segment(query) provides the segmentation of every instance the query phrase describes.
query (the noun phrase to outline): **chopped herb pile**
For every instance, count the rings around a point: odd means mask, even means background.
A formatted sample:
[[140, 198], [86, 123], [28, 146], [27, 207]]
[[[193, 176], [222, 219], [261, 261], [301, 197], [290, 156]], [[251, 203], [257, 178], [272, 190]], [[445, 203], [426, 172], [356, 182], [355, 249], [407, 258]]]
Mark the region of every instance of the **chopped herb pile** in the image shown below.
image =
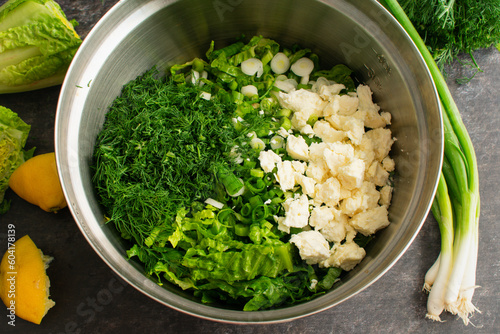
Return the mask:
[[180, 207], [188, 206], [194, 201], [203, 201], [212, 195], [215, 178], [214, 172], [218, 165], [223, 164], [238, 135], [227, 116], [233, 109], [231, 104], [220, 103], [215, 100], [206, 100], [199, 97], [199, 92], [193, 85], [175, 85], [168, 79], [158, 79], [156, 70], [150, 70], [142, 76], [126, 85], [120, 97], [115, 100], [106, 117], [105, 130], [101, 132], [95, 154], [97, 167], [95, 182], [104, 207], [114, 209], [109, 215], [125, 237], [133, 237], [140, 243], [148, 238], [151, 228], [164, 221], [167, 233], [173, 232], [170, 227], [172, 218]]

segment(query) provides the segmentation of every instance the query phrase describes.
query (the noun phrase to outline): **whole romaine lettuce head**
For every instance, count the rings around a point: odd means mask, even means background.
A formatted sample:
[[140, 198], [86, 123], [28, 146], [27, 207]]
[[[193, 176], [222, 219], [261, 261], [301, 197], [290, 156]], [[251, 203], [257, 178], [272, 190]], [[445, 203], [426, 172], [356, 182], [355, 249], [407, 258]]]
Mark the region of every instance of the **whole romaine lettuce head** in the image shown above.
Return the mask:
[[74, 29], [75, 22], [68, 21], [60, 6], [52, 0], [10, 0], [0, 7], [0, 94], [20, 92], [38, 89], [61, 84], [74, 55], [82, 41]]
[[4, 213], [8, 210], [9, 204], [4, 199], [4, 194], [8, 187], [8, 182], [11, 175], [17, 167], [23, 163], [33, 152], [24, 152], [23, 148], [24, 148], [31, 126], [27, 124], [15, 113], [6, 107], [0, 106], [0, 214]]

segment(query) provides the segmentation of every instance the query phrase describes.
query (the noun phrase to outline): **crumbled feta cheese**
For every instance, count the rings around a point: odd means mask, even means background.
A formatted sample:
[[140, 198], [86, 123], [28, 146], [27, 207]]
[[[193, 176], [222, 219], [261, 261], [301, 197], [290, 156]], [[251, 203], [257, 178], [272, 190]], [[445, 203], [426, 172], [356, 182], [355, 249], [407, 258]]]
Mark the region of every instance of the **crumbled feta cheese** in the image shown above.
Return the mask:
[[286, 149], [288, 154], [294, 159], [296, 159], [306, 161], [308, 160], [309, 151], [309, 147], [306, 142], [304, 138], [301, 136], [290, 136], [287, 138], [286, 145]]
[[350, 219], [349, 224], [357, 231], [367, 236], [373, 234], [379, 230], [389, 225], [387, 206], [378, 206], [377, 207], [358, 213]]
[[260, 151], [258, 160], [259, 159], [261, 167], [265, 173], [271, 173], [276, 166], [276, 164], [282, 161], [281, 157], [271, 150], [266, 150], [268, 151]]
[[335, 217], [333, 208], [328, 206], [317, 206], [312, 209], [312, 210], [310, 214], [309, 225], [316, 228], [318, 230], [323, 228], [329, 224]]
[[359, 100], [357, 96], [341, 95], [343, 96], [338, 96], [339, 104], [338, 114], [341, 115], [349, 116], [355, 113], [358, 108], [359, 104]]
[[290, 109], [295, 112], [292, 117], [292, 124], [296, 130], [300, 130], [307, 125], [307, 121], [312, 117], [321, 117], [324, 108], [327, 103], [316, 93], [303, 89], [295, 90], [287, 94], [282, 92], [278, 93], [278, 99], [281, 105], [286, 108]]
[[277, 134], [284, 138], [286, 138], [290, 135], [291, 131], [290, 132], [283, 128], [283, 127], [279, 127], [281, 128], [277, 131]]
[[345, 123], [345, 126], [344, 130], [347, 135], [348, 138], [356, 145], [357, 145], [361, 142], [364, 132], [365, 134], [365, 129], [363, 123], [359, 120], [353, 118]]
[[[300, 133], [309, 137], [313, 137], [314, 135], [314, 131], [311, 125], [310, 124], [306, 124], [300, 128], [296, 127], [296, 128], [300, 130]], [[294, 123], [294, 121], [293, 116], [292, 118], [292, 127]]]
[[335, 151], [329, 148], [328, 148], [324, 150], [324, 159], [332, 175], [337, 175], [341, 166], [343, 166], [348, 163], [351, 157], [346, 155], [342, 154], [342, 152]]
[[342, 131], [336, 130], [326, 121], [321, 120], [314, 123], [313, 130], [315, 135], [323, 140], [323, 142], [329, 143], [333, 143], [338, 141], [342, 141], [347, 135]]
[[332, 255], [326, 260], [320, 263], [320, 267], [337, 267], [342, 269], [346, 271], [350, 271], [358, 264], [359, 264], [366, 254], [366, 251], [354, 242], [347, 242], [341, 245], [335, 246], [332, 249]]
[[300, 174], [304, 174], [306, 172], [307, 164], [304, 162], [296, 160], [293, 160], [292, 162], [292, 166], [294, 169], [294, 171]]
[[283, 204], [285, 211], [285, 219], [282, 224], [289, 227], [301, 228], [308, 225], [309, 217], [309, 200], [307, 195], [303, 194], [295, 198], [290, 198], [286, 200]]
[[320, 143], [312, 143], [309, 147], [309, 160], [312, 161], [322, 161], [324, 158], [324, 150], [329, 147], [326, 143], [322, 142]]
[[275, 222], [278, 224], [278, 230], [282, 231], [289, 234], [290, 232], [290, 227], [285, 225], [284, 226], [285, 217], [281, 217], [275, 216], [274, 217]]
[[306, 131], [302, 130], [307, 126], [311, 126], [306, 122], [309, 120], [310, 114], [304, 113], [294, 113], [291, 119], [292, 128], [298, 130], [303, 133]]
[[[383, 128], [391, 122], [391, 115], [386, 112], [379, 113], [380, 109], [372, 100], [372, 92], [368, 86], [360, 85], [355, 92], [339, 95], [345, 87], [321, 77], [313, 82], [310, 90], [300, 89], [276, 94], [281, 106], [294, 112], [291, 118], [292, 130], [281, 129], [276, 133], [286, 139], [286, 151], [293, 161], [283, 160], [272, 151], [262, 151], [258, 157], [265, 172], [273, 171], [277, 167], [275, 177], [283, 191], [295, 190], [301, 187], [301, 192], [283, 203], [285, 217], [275, 217], [279, 230], [289, 233], [291, 228], [301, 228], [302, 232], [292, 236], [290, 241], [296, 245], [302, 258], [309, 264], [318, 264], [323, 267], [338, 267], [349, 271], [364, 258], [366, 252], [353, 241], [357, 233], [372, 234], [389, 224], [387, 209], [392, 199], [392, 188], [389, 184], [389, 173], [395, 170], [395, 162], [388, 155], [394, 141], [390, 130]], [[313, 142], [309, 147], [304, 136], [321, 138], [321, 143]], [[330, 250], [328, 242], [335, 245]], [[365, 128], [371, 129], [365, 133]]]
[[324, 100], [328, 101], [332, 99], [336, 96], [338, 96], [341, 91], [346, 88], [343, 84], [333, 84], [331, 85], [324, 85], [320, 88], [318, 92], [320, 97]]
[[341, 184], [344, 189], [351, 190], [361, 187], [364, 179], [365, 171], [365, 166], [364, 161], [358, 158], [354, 158], [351, 162], [346, 165], [339, 167], [338, 173], [337, 177]]
[[388, 156], [386, 156], [382, 161], [382, 166], [387, 172], [391, 172], [395, 170], [395, 161], [391, 158]]
[[389, 177], [389, 173], [382, 167], [381, 163], [377, 161], [373, 161], [372, 163], [367, 170], [365, 178], [369, 181], [374, 183], [377, 186], [384, 186], [388, 181]]
[[392, 145], [394, 141], [390, 130], [385, 128], [378, 128], [366, 132], [366, 136], [372, 141], [375, 157], [378, 161], [382, 161], [389, 153]]
[[357, 88], [357, 92], [359, 100], [358, 110], [353, 115], [354, 117], [359, 118], [363, 120], [365, 126], [372, 129], [377, 128], [383, 127], [389, 124], [387, 118], [383, 117], [379, 113], [380, 107], [372, 101], [372, 92], [369, 86], [363, 85], [359, 85]]
[[355, 153], [356, 157], [360, 158], [361, 159], [365, 162], [365, 166], [370, 166], [372, 162], [375, 158], [374, 148], [374, 144], [370, 138], [365, 133], [362, 138], [361, 141], [356, 148]]
[[382, 205], [389, 206], [391, 202], [392, 198], [392, 194], [393, 188], [389, 185], [384, 185], [380, 191], [380, 197], [379, 204]]
[[343, 95], [337, 95], [329, 99], [330, 102], [325, 106], [323, 113], [324, 117], [337, 115], [346, 116], [350, 116], [354, 114], [358, 109], [359, 104], [359, 100], [357, 96]]
[[318, 183], [322, 183], [327, 179], [330, 177], [329, 169], [325, 161], [321, 160], [316, 160], [318, 161], [310, 161], [307, 168], [306, 173], [307, 176], [313, 179]]
[[348, 116], [336, 115], [332, 115], [325, 118], [330, 124], [335, 129], [343, 131], [348, 138], [356, 145], [360, 144], [362, 139], [365, 132], [365, 128], [362, 120], [352, 117]]
[[333, 220], [335, 221], [331, 221], [331, 223], [320, 230], [320, 233], [324, 236], [327, 241], [340, 243], [341, 242], [345, 239], [347, 233], [346, 228], [347, 224], [340, 222]]
[[323, 110], [323, 115], [325, 118], [330, 116], [337, 115], [340, 108], [340, 102], [338, 98], [333, 98], [325, 107]]
[[319, 231], [323, 235], [327, 241], [339, 243], [343, 241], [346, 237], [347, 232], [348, 228], [352, 229], [347, 223], [348, 219], [347, 215], [343, 214], [338, 210], [327, 206], [314, 207], [310, 214], [309, 225], [315, 227], [315, 230]]
[[346, 162], [354, 157], [354, 150], [353, 146], [347, 143], [342, 143], [338, 142], [336, 143], [329, 143], [328, 146], [331, 150], [342, 155], [346, 158]]
[[392, 117], [390, 113], [388, 112], [381, 112], [380, 114], [381, 118], [385, 121], [387, 125], [391, 124], [391, 119]]
[[345, 199], [341, 202], [340, 207], [343, 213], [347, 214], [348, 216], [352, 216], [362, 211], [376, 207], [380, 198], [380, 194], [373, 183], [366, 181], [364, 181], [360, 189], [356, 189], [352, 191], [351, 197]]
[[279, 183], [282, 190], [285, 191], [293, 189], [295, 185], [295, 171], [292, 165], [291, 161], [286, 160], [288, 161], [285, 161], [277, 162], [277, 169], [276, 178]]
[[296, 173], [296, 183], [300, 185], [302, 190], [302, 193], [308, 195], [312, 197], [316, 196], [315, 195], [316, 187], [315, 189], [316, 181], [312, 178], [308, 177], [299, 173]]
[[345, 198], [350, 198], [352, 196], [352, 192], [343, 187], [341, 187], [340, 194], [340, 200], [347, 199]]
[[324, 183], [317, 183], [315, 187], [316, 189], [314, 198], [314, 202], [318, 205], [325, 204], [333, 207], [337, 205], [340, 199], [340, 184], [336, 177], [332, 177], [327, 179]]
[[291, 237], [290, 242], [294, 244], [298, 248], [301, 258], [306, 261], [306, 263], [310, 265], [317, 264], [329, 258], [330, 254], [330, 250], [329, 245], [325, 238], [319, 232], [312, 230], [308, 231], [304, 231], [294, 235]]

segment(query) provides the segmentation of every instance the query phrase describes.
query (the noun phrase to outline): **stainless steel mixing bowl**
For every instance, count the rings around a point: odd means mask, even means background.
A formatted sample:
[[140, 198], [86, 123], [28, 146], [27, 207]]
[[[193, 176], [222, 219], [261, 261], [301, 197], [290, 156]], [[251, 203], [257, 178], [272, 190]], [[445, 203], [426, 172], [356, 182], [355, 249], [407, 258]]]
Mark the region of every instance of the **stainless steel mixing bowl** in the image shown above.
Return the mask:
[[[258, 323], [286, 321], [315, 313], [336, 305], [364, 289], [386, 272], [406, 250], [418, 232], [428, 212], [434, 193], [441, 165], [442, 149], [442, 126], [437, 95], [428, 71], [417, 49], [396, 21], [376, 1], [362, 0], [184, 0], [178, 1], [156, 0], [123, 0], [110, 10], [85, 39], [70, 68], [62, 88], [56, 118], [55, 147], [60, 177], [69, 207], [84, 236], [94, 249], [113, 270], [130, 284], [151, 298], [180, 311], [212, 320], [239, 323]], [[289, 46], [296, 43], [317, 51], [326, 69], [337, 63], [344, 63], [354, 70], [357, 78], [372, 87], [375, 101], [393, 116], [391, 129], [397, 140], [391, 153], [396, 161], [395, 189], [390, 214], [391, 225], [378, 233], [376, 240], [367, 246], [367, 257], [327, 294], [300, 305], [268, 311], [246, 312], [229, 309], [223, 305], [204, 305], [189, 294], [168, 283], [162, 287], [147, 279], [140, 264], [126, 259], [125, 246], [112, 227], [104, 224], [103, 211], [98, 202], [92, 185], [90, 165], [95, 140], [111, 102], [118, 96], [123, 85], [156, 64], [160, 68], [204, 55], [212, 39], [218, 48], [224, 46], [242, 34], [249, 36], [260, 34]]]

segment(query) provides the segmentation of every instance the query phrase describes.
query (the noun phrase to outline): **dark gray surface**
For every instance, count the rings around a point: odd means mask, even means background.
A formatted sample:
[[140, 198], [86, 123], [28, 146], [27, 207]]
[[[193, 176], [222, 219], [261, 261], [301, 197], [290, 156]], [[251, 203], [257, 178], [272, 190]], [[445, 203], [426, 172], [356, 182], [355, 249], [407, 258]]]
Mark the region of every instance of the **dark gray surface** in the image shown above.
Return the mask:
[[[454, 80], [472, 72], [456, 63], [448, 69], [450, 88], [462, 113], [463, 118], [476, 149], [481, 183], [481, 210], [479, 256], [477, 273], [479, 286], [473, 300], [482, 313], [476, 313], [472, 319], [474, 326], [465, 327], [461, 320], [447, 314], [443, 317], [444, 323], [437, 323], [424, 319], [427, 296], [421, 290], [424, 275], [439, 253], [439, 230], [432, 216], [428, 217], [421, 231], [407, 252], [389, 272], [361, 293], [336, 307], [312, 316], [283, 324], [242, 326], [217, 323], [195, 318], [171, 309], [148, 298], [126, 284], [112, 272], [87, 243], [74, 222], [70, 212], [66, 209], [55, 215], [44, 212], [20, 199], [9, 190], [6, 196], [12, 200], [12, 209], [0, 219], [0, 253], [4, 252], [7, 246], [7, 223], [15, 224], [17, 238], [28, 234], [45, 253], [55, 258], [48, 270], [51, 281], [51, 298], [57, 302], [38, 326], [17, 318], [15, 328], [8, 325], [5, 310], [0, 313], [0, 333], [171, 333], [334, 333], [500, 333], [500, 322], [498, 318], [500, 311], [500, 262], [498, 258], [500, 233], [498, 225], [500, 198], [497, 194], [500, 187], [500, 133], [499, 96], [500, 80], [500, 54], [494, 47], [474, 53], [484, 73], [479, 73], [467, 84], [457, 85]], [[38, 91], [0, 96], [0, 104], [14, 110], [33, 127], [26, 148], [37, 147], [37, 154], [53, 151], [54, 118], [60, 86]], [[101, 16], [117, 1], [83, 1], [61, 0], [59, 2], [70, 19], [74, 18], [81, 23], [77, 29], [83, 38]]]

